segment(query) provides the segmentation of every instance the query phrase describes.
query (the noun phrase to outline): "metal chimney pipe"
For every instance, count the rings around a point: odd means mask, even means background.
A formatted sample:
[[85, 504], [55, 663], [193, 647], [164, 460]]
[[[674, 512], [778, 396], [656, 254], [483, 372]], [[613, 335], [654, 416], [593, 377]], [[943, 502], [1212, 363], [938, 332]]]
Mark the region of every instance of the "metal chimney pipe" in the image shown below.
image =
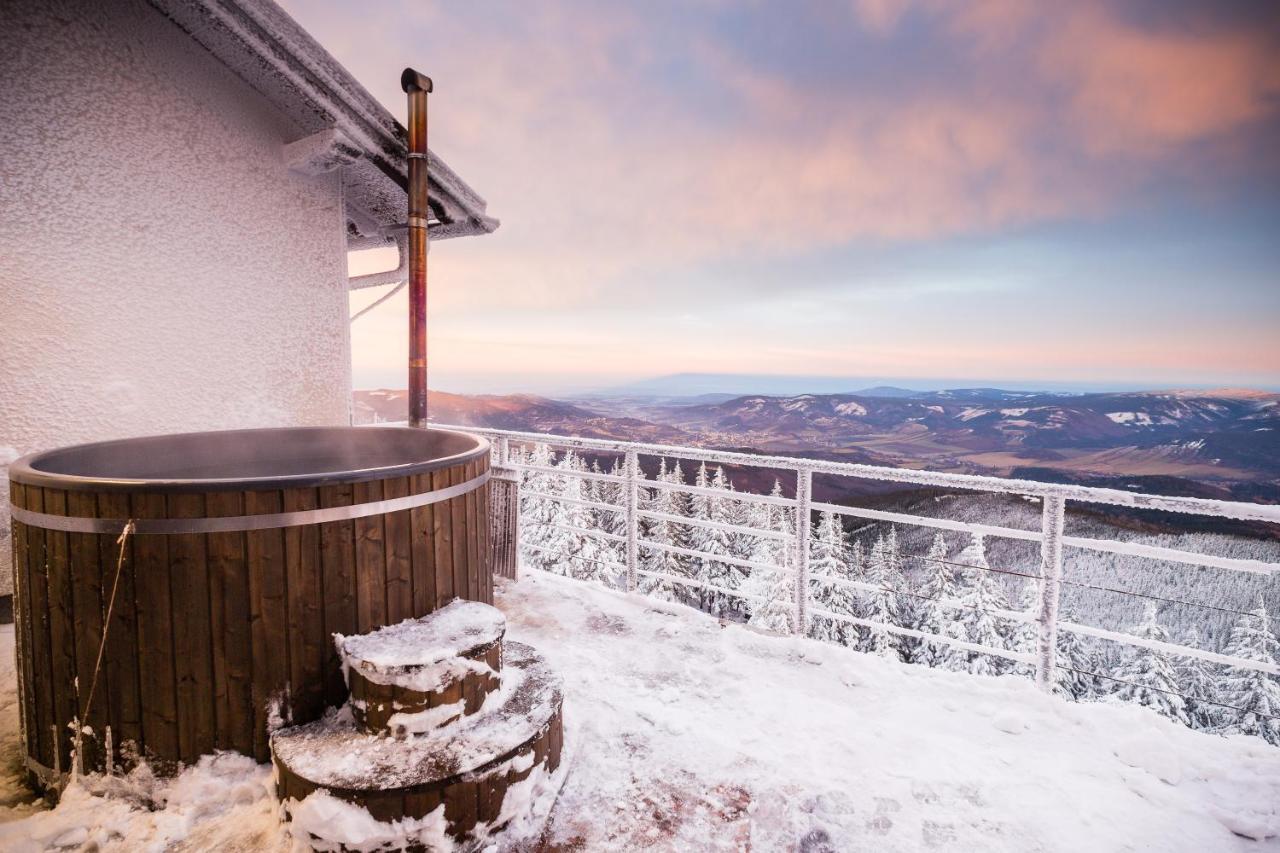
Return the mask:
[[426, 333], [428, 226], [430, 215], [428, 200], [428, 139], [427, 100], [433, 86], [431, 79], [409, 67], [402, 72], [401, 82], [408, 99], [408, 215], [409, 291], [408, 422], [411, 427], [426, 428], [428, 424], [427, 401], [427, 340]]

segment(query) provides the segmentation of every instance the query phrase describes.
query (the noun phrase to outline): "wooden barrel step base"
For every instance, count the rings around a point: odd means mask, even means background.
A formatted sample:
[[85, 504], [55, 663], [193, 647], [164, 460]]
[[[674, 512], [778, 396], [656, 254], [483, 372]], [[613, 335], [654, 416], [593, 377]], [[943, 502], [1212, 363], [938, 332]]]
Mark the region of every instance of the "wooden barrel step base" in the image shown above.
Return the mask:
[[505, 617], [497, 608], [477, 602], [457, 600], [423, 618], [407, 620], [361, 636], [334, 636], [350, 692], [350, 708], [358, 726], [368, 733], [404, 736], [426, 733], [481, 711], [487, 697], [499, 689], [502, 664], [502, 640], [505, 633]]
[[526, 832], [534, 815], [545, 812], [546, 798], [553, 798], [563, 778], [562, 682], [535, 650], [523, 644], [505, 643], [502, 686], [481, 714], [464, 719], [446, 729], [401, 740], [364, 732], [347, 709], [332, 712], [320, 721], [276, 731], [270, 743], [277, 776], [277, 793], [295, 837], [320, 850], [418, 849], [475, 849], [500, 831]]

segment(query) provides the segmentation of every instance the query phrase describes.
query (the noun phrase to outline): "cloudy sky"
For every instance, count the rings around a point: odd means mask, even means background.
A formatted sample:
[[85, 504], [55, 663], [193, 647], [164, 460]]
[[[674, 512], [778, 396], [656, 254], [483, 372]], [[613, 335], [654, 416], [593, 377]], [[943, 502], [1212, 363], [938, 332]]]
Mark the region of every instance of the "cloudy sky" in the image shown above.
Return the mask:
[[[1262, 2], [1031, 3], [1012, 0], [864, 0], [860, 2], [501, 2], [457, 3], [284, 0], [285, 8], [399, 117], [405, 112], [398, 72], [410, 64], [434, 77], [431, 146], [483, 195], [503, 226], [492, 236], [438, 243], [430, 256], [431, 385], [446, 390], [563, 392], [674, 372], [786, 373], [903, 380], [948, 377], [1024, 385], [1040, 383], [1155, 387], [1223, 384], [1280, 387], [1280, 6]], [[353, 330], [356, 387], [403, 386], [406, 309], [403, 295], [357, 322]], [[353, 296], [357, 308], [376, 294]]]

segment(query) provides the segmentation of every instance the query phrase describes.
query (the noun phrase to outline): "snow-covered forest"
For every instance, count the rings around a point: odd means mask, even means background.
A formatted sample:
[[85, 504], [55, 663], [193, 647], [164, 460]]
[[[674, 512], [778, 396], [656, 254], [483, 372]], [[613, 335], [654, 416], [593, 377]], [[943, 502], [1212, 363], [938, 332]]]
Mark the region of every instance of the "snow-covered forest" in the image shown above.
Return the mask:
[[[810, 524], [806, 627], [811, 637], [905, 662], [982, 675], [1033, 675], [1039, 610], [1038, 546], [1031, 543], [861, 521], [822, 511]], [[722, 467], [661, 459], [658, 472], [641, 487], [636, 588], [640, 593], [777, 633], [794, 632], [798, 594], [793, 551], [794, 509], [739, 493]], [[1163, 564], [1121, 555], [1074, 551], [1065, 558], [1061, 621], [1122, 631], [1139, 639], [1173, 643], [1259, 662], [1280, 663], [1280, 647], [1273, 618], [1275, 577]], [[1270, 675], [1059, 630], [1055, 689], [1063, 696], [1080, 701], [1124, 701], [1142, 704], [1190, 727], [1212, 732], [1251, 734], [1280, 746], [1280, 680]], [[611, 468], [539, 443], [510, 453], [523, 472], [520, 541], [524, 565], [618, 588], [626, 587], [626, 525], [624, 487]], [[1020, 498], [992, 505], [989, 495], [932, 497], [941, 515], [963, 518], [979, 512], [987, 524], [1039, 518], [1039, 508]], [[1147, 538], [1190, 550], [1277, 560], [1275, 544], [1213, 534]], [[1128, 533], [1094, 519], [1073, 518], [1068, 525], [1096, 533], [1099, 526], [1108, 526], [1106, 538], [1124, 538]], [[973, 650], [968, 645], [1008, 651], [1021, 661]], [[919, 634], [939, 636], [959, 643], [932, 642]], [[774, 483], [773, 498], [783, 498], [782, 484]]]

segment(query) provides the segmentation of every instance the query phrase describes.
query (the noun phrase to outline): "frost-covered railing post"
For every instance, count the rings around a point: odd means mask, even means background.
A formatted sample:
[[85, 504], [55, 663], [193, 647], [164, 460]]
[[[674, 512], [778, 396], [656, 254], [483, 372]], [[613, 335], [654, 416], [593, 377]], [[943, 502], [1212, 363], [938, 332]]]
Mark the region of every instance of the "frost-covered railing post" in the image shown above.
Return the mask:
[[639, 459], [636, 450], [627, 450], [625, 458], [626, 541], [626, 588], [629, 593], [636, 589], [639, 532], [638, 523]]
[[803, 636], [806, 632], [807, 609], [809, 590], [809, 545], [812, 483], [812, 471], [798, 467], [796, 474], [795, 563], [796, 570], [795, 585], [795, 634]]
[[1065, 499], [1061, 497], [1045, 497], [1042, 501], [1041, 577], [1038, 643], [1038, 653], [1036, 663], [1036, 685], [1046, 691], [1051, 690], [1055, 682], [1055, 674], [1057, 647], [1057, 628], [1062, 566], [1062, 541], [1065, 517]]

